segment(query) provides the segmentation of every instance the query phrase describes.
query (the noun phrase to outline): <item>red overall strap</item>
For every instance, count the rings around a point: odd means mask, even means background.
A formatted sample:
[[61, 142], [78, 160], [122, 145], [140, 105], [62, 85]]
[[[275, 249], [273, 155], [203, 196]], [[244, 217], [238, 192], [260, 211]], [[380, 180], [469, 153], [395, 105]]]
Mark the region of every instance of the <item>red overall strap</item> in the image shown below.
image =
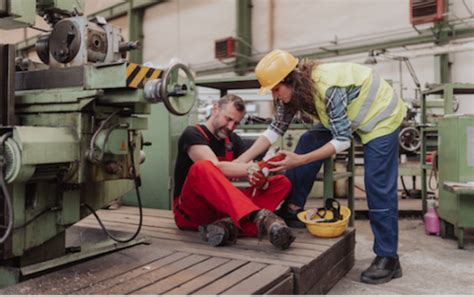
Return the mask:
[[232, 143], [230, 141], [229, 137], [226, 137], [225, 142], [225, 154], [224, 161], [233, 161], [234, 159], [234, 154], [232, 148]]
[[[234, 159], [234, 154], [232, 148], [232, 144], [230, 141], [229, 137], [226, 137], [225, 142], [225, 156], [223, 157], [219, 157], [218, 155], [218, 160], [221, 161], [233, 161]], [[195, 126], [201, 133], [206, 139], [207, 141], [211, 141], [210, 140], [208, 136], [200, 125], [196, 124]]]
[[196, 124], [195, 126], [201, 133], [206, 139], [208, 141], [210, 140], [208, 136], [205, 132], [200, 125]]

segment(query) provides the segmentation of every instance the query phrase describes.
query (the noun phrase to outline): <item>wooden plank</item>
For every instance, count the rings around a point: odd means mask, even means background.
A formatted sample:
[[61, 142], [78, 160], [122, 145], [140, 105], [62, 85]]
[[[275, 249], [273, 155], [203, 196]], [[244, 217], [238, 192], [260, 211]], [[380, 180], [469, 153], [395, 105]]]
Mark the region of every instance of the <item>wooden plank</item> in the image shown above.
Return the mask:
[[137, 277], [128, 280], [110, 288], [109, 288], [103, 292], [96, 292], [102, 294], [129, 294], [140, 289], [158, 281], [196, 264], [205, 261], [210, 257], [199, 255], [190, 255], [180, 260], [152, 271], [150, 271]]
[[354, 251], [353, 251], [347, 255], [343, 258], [334, 266], [326, 273], [319, 278], [315, 284], [305, 294], [312, 294], [318, 295], [327, 294], [334, 285], [345, 275], [350, 271], [354, 264]]
[[[288, 254], [294, 255], [301, 253], [301, 250], [307, 249], [310, 253], [302, 252], [305, 255], [311, 255], [312, 259], [297, 259], [293, 258], [288, 260], [284, 265], [290, 266], [295, 268], [295, 278], [299, 279], [305, 276], [300, 273], [303, 269], [303, 273], [307, 267], [305, 266], [317, 265], [316, 259], [324, 253], [333, 246], [340, 241], [352, 231], [350, 230], [346, 231], [342, 238], [332, 238], [330, 239], [316, 238], [311, 235], [304, 229], [300, 229], [295, 232], [297, 239], [290, 249], [286, 251], [276, 251], [274, 257], [267, 255], [269, 254], [259, 255], [261, 254], [254, 255], [253, 259], [251, 254], [249, 254], [247, 259], [246, 257], [242, 258], [242, 250], [238, 251], [236, 250], [237, 257], [242, 260], [246, 260], [251, 261], [254, 259], [270, 264], [281, 264], [283, 259], [273, 262], [267, 261], [269, 258], [273, 260], [283, 255]], [[215, 254], [216, 248], [210, 247], [212, 249], [205, 251], [208, 247], [201, 244], [202, 245], [191, 245], [186, 247], [186, 251], [192, 253], [201, 253], [211, 255]], [[245, 242], [247, 240], [260, 244], [254, 239], [239, 239], [238, 244], [233, 247], [238, 248], [245, 248], [258, 249], [260, 246], [254, 246]], [[232, 255], [226, 254], [228, 248], [228, 247], [218, 249], [219, 253], [218, 256], [225, 257], [232, 257]], [[172, 223], [171, 218], [166, 219], [160, 218], [156, 218], [154, 224], [159, 224], [167, 221]], [[187, 232], [186, 235], [192, 237], [191, 241], [200, 240], [195, 232]], [[168, 236], [162, 236], [162, 233], [168, 232], [167, 230], [159, 229], [160, 235], [156, 236], [159, 241], [164, 237], [171, 238]], [[321, 243], [325, 245], [321, 252], [318, 253], [314, 251], [321, 250]], [[311, 286], [317, 279], [312, 280], [314, 281], [308, 281]], [[182, 232], [184, 231], [174, 229], [172, 232]], [[268, 253], [268, 248], [264, 248], [263, 252]], [[177, 248], [174, 246], [167, 246], [167, 248]], [[334, 263], [328, 263], [329, 264], [334, 265]], [[333, 257], [332, 260], [336, 261]], [[294, 265], [298, 263], [300, 265]]]
[[257, 273], [237, 284], [231, 288], [223, 292], [222, 294], [227, 295], [233, 295], [237, 294], [242, 295], [248, 295], [261, 294], [267, 291], [276, 285], [287, 276], [290, 275], [290, 268], [285, 266], [277, 265], [271, 265], [266, 267]]
[[[71, 266], [72, 272], [67, 269], [46, 275], [41, 289], [41, 277], [33, 279], [37, 282], [19, 294], [112, 294], [144, 293], [161, 294], [288, 294], [325, 293], [354, 265], [354, 229], [348, 229], [342, 237], [328, 239], [312, 237], [306, 229], [292, 229], [297, 239], [288, 250], [282, 251], [275, 249], [266, 238], [260, 242], [255, 238], [240, 238], [235, 245], [223, 247], [213, 247], [201, 241], [197, 232], [179, 230], [175, 225], [172, 212], [166, 210], [144, 209], [145, 215], [141, 235], [150, 237], [152, 244], [148, 246], [130, 248], [129, 250], [140, 249], [142, 252], [121, 253], [104, 261], [101, 256], [93, 261], [84, 262], [85, 266], [75, 270], [78, 266]], [[118, 232], [135, 232], [138, 221], [138, 209], [133, 207], [123, 207], [118, 210], [98, 212], [108, 229]], [[90, 216], [75, 225], [89, 228], [96, 233], [102, 232], [94, 217]], [[16, 286], [12, 294], [18, 294]], [[92, 275], [87, 274], [91, 271], [89, 267], [93, 268]]]
[[[291, 254], [289, 250], [281, 251], [273, 248], [267, 239], [265, 238], [260, 241], [255, 238], [240, 238], [237, 243], [237, 245], [244, 245], [248, 249], [252, 248], [256, 250], [265, 249], [265, 252], [278, 252], [278, 255], [287, 254], [306, 256], [313, 256], [315, 251], [325, 252], [327, 248], [321, 247], [320, 246], [307, 243], [300, 243], [296, 242], [294, 247], [300, 247], [297, 249], [295, 248]], [[143, 232], [141, 234], [156, 238], [163, 238], [186, 242], [199, 243], [203, 244], [204, 242], [200, 240], [199, 234], [195, 231], [170, 230], [153, 227], [145, 227], [147, 226], [141, 228]], [[135, 227], [128, 226], [124, 226], [118, 223], [109, 223], [107, 226], [108, 229], [116, 231], [126, 231], [133, 232]], [[98, 229], [100, 226], [93, 224], [82, 223], [80, 227], [85, 227]]]
[[[197, 253], [205, 255], [229, 258], [246, 261], [251, 261], [263, 263], [268, 264], [278, 264], [286, 266], [298, 267], [302, 267], [311, 260], [307, 260], [300, 262], [296, 262], [292, 260], [284, 259], [280, 260], [271, 258], [273, 256], [265, 257], [265, 253], [257, 253], [251, 250], [240, 249], [240, 248], [235, 246], [221, 247], [213, 247], [206, 244], [199, 245], [197, 244], [187, 244], [179, 247], [180, 251], [192, 253]], [[164, 239], [160, 239], [156, 241], [158, 245], [166, 249], [176, 248], [176, 241], [173, 241]], [[296, 258], [301, 261], [301, 256]]]
[[[297, 238], [292, 247], [299, 247], [304, 249], [324, 251], [329, 247], [333, 245], [337, 240], [323, 238], [319, 238], [309, 235], [305, 229], [301, 230], [295, 230], [294, 228], [293, 232]], [[156, 232], [160, 232], [165, 233], [179, 235], [186, 235], [195, 239], [199, 239], [199, 234], [195, 231], [185, 231], [177, 229], [174, 223], [171, 225], [166, 225], [166, 222], [158, 222], [155, 224], [149, 224], [145, 221], [142, 227], [153, 232], [153, 228], [156, 228]], [[122, 225], [127, 222], [126, 219], [109, 220], [108, 218], [102, 218], [103, 221], [107, 228], [116, 231], [124, 231], [125, 229], [132, 232], [136, 229], [136, 226], [130, 225]], [[91, 228], [97, 228], [100, 226], [93, 220], [86, 219], [80, 222], [77, 226]], [[254, 240], [246, 241], [250, 237], [240, 237], [238, 242], [258, 242]]]
[[339, 260], [345, 257], [354, 251], [355, 241], [355, 230], [350, 228], [350, 232], [346, 233], [334, 246], [318, 257], [301, 268], [293, 267], [293, 272], [295, 275], [295, 294], [306, 294], [315, 283], [327, 273], [333, 266], [337, 264]]
[[[301, 243], [308, 243], [308, 241], [313, 245], [319, 245], [327, 247], [332, 245], [335, 241], [334, 239], [322, 238], [318, 238], [311, 235], [309, 233], [306, 229], [294, 229], [292, 230], [297, 236], [297, 240]], [[104, 212], [100, 212], [101, 218], [104, 222], [108, 222], [125, 223], [135, 225], [138, 221], [138, 215], [121, 215], [117, 213]], [[172, 218], [152, 217], [146, 217], [144, 220], [143, 225], [146, 226], [164, 228], [168, 228], [175, 231], [179, 231], [176, 226], [174, 221]], [[96, 222], [95, 218], [93, 216], [89, 216], [82, 221], [78, 223], [79, 226], [87, 222], [91, 223]], [[301, 241], [299, 235], [302, 235]]]
[[157, 249], [156, 246], [146, 245], [139, 245], [133, 247], [109, 254], [89, 260], [67, 268], [52, 272], [4, 289], [0, 290], [1, 294], [31, 294], [38, 295], [67, 294], [84, 287], [88, 285], [92, 282], [96, 282], [116, 276], [166, 256], [172, 253], [171, 251], [162, 249]]
[[[325, 251], [327, 247], [331, 246], [338, 240], [333, 238], [318, 238], [311, 235], [309, 233], [306, 229], [293, 229], [293, 232], [297, 238], [295, 243], [300, 244], [306, 243], [310, 245], [306, 246], [311, 249], [315, 249], [317, 246], [321, 246], [321, 251]], [[194, 233], [194, 238], [198, 239], [199, 237], [196, 232], [183, 231], [178, 229], [175, 225], [174, 222], [168, 219], [158, 219], [156, 218], [152, 220], [146, 219], [145, 218], [143, 226], [153, 227], [160, 228], [159, 230], [163, 232], [174, 234], [189, 234], [192, 236]], [[134, 220], [129, 217], [123, 217], [117, 216], [103, 215], [102, 219], [108, 227], [107, 223], [112, 224], [109, 226], [116, 226], [116, 228], [120, 228], [116, 225], [113, 225], [113, 223], [120, 223], [120, 227], [125, 223], [131, 222], [136, 223], [138, 219]], [[97, 224], [94, 217], [91, 216], [77, 224], [79, 226], [86, 226], [90, 227]]]
[[[255, 239], [252, 239], [255, 241], [252, 247], [241, 247], [239, 243], [235, 245], [222, 247], [213, 247], [204, 242], [191, 240], [184, 235], [174, 236], [161, 233], [151, 232], [144, 227], [141, 234], [151, 238], [155, 241], [158, 246], [162, 245], [167, 249], [176, 250], [193, 253], [206, 254], [212, 256], [219, 252], [219, 256], [235, 258], [233, 255], [239, 256], [239, 259], [251, 261], [260, 260], [265, 263], [274, 264], [285, 263], [286, 266], [297, 264], [302, 264], [310, 262], [317, 255], [322, 253], [315, 250], [316, 251], [310, 251], [305, 255], [296, 255], [291, 253], [291, 248], [285, 251], [281, 251], [274, 248], [268, 240], [262, 241], [260, 242]], [[122, 230], [128, 229], [122, 226]]]
[[240, 260], [231, 260], [223, 265], [204, 274], [172, 290], [165, 292], [165, 294], [170, 295], [187, 295], [191, 294], [207, 285], [212, 283], [223, 276], [248, 263], [248, 262]]
[[271, 288], [266, 292], [261, 295], [293, 295], [294, 293], [294, 275], [291, 273], [290, 275], [286, 277], [273, 287]]
[[306, 229], [294, 229], [293, 227], [292, 231], [296, 237], [296, 241], [300, 243], [307, 243], [313, 245], [317, 245], [325, 247], [330, 247], [340, 240], [338, 239], [340, 238], [325, 238], [317, 237], [309, 233], [310, 232]]
[[[143, 230], [142, 234], [152, 236], [156, 238], [164, 238], [173, 239], [181, 241], [202, 242], [197, 231], [185, 231], [174, 228], [170, 228], [150, 227], [145, 225], [142, 229]], [[319, 244], [323, 241], [313, 240], [314, 241], [301, 242], [297, 240], [291, 245], [291, 252], [288, 250], [282, 251], [278, 250], [278, 254], [289, 254], [314, 257], [315, 251], [322, 252], [326, 251], [330, 244], [327, 242], [328, 246]], [[238, 238], [237, 244], [258, 250], [264, 248], [268, 253], [268, 247], [265, 246], [268, 242], [267, 238], [263, 238], [261, 242], [260, 242], [254, 238], [246, 237]], [[108, 229], [118, 231], [128, 231], [133, 232], [137, 228], [134, 226], [124, 225], [118, 222], [114, 222], [106, 220], [102, 220]], [[99, 225], [94, 223], [82, 222], [80, 227], [99, 228]]]
[[110, 278], [96, 282], [94, 282], [87, 286], [73, 292], [72, 293], [77, 295], [100, 294], [108, 294], [107, 290], [112, 287], [116, 286], [129, 280], [135, 278], [148, 272], [148, 271], [152, 271], [184, 258], [191, 254], [179, 252], [174, 252], [169, 255], [160, 259], [147, 264], [136, 268], [118, 276]]
[[228, 274], [211, 284], [202, 288], [192, 294], [199, 295], [213, 295], [220, 294], [229, 288], [252, 275], [267, 266], [267, 265], [259, 263], [252, 262], [243, 266], [229, 274]]
[[162, 294], [167, 291], [177, 287], [182, 284], [199, 276], [205, 273], [230, 261], [229, 259], [221, 258], [211, 258], [207, 260], [196, 265], [190, 267], [184, 270], [165, 279], [158, 281], [153, 284], [139, 290], [133, 292], [133, 294], [143, 295], [148, 294]]

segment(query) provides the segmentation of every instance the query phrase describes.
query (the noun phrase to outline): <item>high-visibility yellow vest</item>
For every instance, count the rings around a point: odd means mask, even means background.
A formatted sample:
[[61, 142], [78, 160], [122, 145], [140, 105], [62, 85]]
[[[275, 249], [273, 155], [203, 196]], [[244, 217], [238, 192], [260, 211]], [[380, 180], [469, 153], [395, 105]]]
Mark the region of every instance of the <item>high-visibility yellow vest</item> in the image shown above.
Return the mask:
[[350, 103], [347, 108], [348, 117], [351, 122], [352, 131], [357, 133], [360, 137], [363, 144], [364, 144], [375, 138], [389, 134], [396, 130], [400, 125], [406, 114], [406, 107], [404, 103], [398, 96], [390, 85], [370, 68], [362, 65], [351, 63], [327, 63], [316, 66], [312, 73], [312, 77], [315, 82], [317, 93], [315, 96], [315, 105], [321, 122], [327, 129], [329, 126], [329, 121], [325, 105], [325, 95], [327, 90], [332, 87], [345, 87], [352, 86], [361, 87], [359, 96]]

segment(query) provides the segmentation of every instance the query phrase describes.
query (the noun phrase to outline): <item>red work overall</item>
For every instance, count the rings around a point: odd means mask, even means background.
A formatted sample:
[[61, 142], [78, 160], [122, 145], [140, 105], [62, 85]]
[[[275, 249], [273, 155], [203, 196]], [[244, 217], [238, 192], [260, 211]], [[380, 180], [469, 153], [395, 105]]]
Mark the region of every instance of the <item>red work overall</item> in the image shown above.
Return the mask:
[[[246, 216], [253, 212], [264, 208], [274, 211], [279, 204], [288, 194], [291, 188], [291, 184], [285, 176], [280, 175], [269, 178], [269, 187], [265, 190], [257, 190], [255, 196], [252, 197], [253, 188], [248, 188], [240, 190], [233, 185], [224, 175], [220, 169], [208, 160], [199, 160], [192, 165], [184, 184], [180, 196], [174, 199], [173, 209], [176, 225], [181, 229], [197, 230], [198, 226], [210, 224], [219, 219], [226, 217], [230, 217], [234, 223], [238, 226], [243, 236], [256, 236], [257, 232], [256, 227]], [[218, 160], [233, 161], [233, 153], [227, 151], [230, 142], [227, 137], [226, 142], [226, 157]], [[201, 132], [207, 137], [207, 135], [202, 131]]]

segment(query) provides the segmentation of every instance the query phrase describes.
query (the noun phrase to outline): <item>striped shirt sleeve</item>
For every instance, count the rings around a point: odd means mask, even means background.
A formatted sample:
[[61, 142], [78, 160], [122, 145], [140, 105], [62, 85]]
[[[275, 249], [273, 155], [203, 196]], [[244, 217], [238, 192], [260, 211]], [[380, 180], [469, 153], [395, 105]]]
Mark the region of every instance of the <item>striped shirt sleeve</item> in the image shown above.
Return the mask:
[[280, 137], [284, 135], [288, 128], [296, 112], [293, 111], [280, 102], [276, 102], [276, 111], [274, 114], [273, 119], [270, 125], [267, 129], [263, 134], [272, 144]]
[[329, 118], [329, 128], [335, 140], [342, 141], [351, 141], [353, 137], [351, 127], [351, 123], [348, 117], [347, 110], [347, 106], [360, 94], [360, 87], [355, 87], [335, 87], [329, 88], [326, 92], [325, 100], [326, 106], [326, 112]]

